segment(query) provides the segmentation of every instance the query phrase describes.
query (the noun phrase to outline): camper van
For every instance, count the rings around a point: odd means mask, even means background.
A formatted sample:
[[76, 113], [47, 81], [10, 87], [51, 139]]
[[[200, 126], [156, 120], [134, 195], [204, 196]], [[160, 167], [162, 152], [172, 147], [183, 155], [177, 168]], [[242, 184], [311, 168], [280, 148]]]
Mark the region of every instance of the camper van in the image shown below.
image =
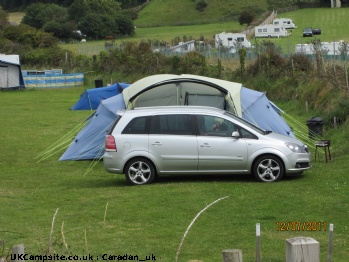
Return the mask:
[[227, 33], [223, 32], [215, 35], [215, 47], [217, 48], [222, 46], [230, 49], [230, 52], [235, 53], [237, 49], [242, 47], [247, 48], [251, 48], [251, 44], [249, 40], [247, 39], [245, 34], [239, 33]]
[[293, 23], [293, 21], [291, 19], [287, 18], [277, 18], [273, 20], [273, 25], [278, 26], [282, 26], [286, 29], [293, 29], [298, 27]]
[[289, 35], [287, 31], [283, 26], [269, 25], [264, 25], [260, 26], [256, 26], [255, 29], [255, 37], [269, 37], [267, 38], [275, 37], [279, 38], [280, 37], [284, 37]]

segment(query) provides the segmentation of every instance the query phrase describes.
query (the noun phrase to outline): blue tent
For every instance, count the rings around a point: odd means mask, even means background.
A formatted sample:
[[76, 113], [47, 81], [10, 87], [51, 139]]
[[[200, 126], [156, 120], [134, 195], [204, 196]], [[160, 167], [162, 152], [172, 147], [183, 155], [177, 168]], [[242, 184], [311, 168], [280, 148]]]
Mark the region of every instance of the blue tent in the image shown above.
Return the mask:
[[110, 98], [103, 100], [100, 104], [95, 112], [89, 119], [87, 124], [78, 134], [74, 139], [68, 148], [60, 158], [59, 160], [75, 160], [92, 159], [99, 158], [103, 155], [104, 151], [104, 139], [107, 132], [110, 126], [114, 121], [116, 117], [117, 110], [125, 108], [125, 104], [121, 93]]
[[[88, 123], [74, 139], [66, 151], [59, 160], [73, 160], [98, 159], [102, 157], [104, 153], [104, 142], [106, 134], [116, 117], [117, 110], [142, 106], [167, 105], [173, 105], [181, 102], [185, 105], [208, 105], [213, 106], [234, 112], [246, 120], [264, 129], [285, 135], [294, 136], [292, 131], [283, 118], [278, 114], [279, 109], [273, 104], [268, 99], [264, 93], [252, 90], [244, 87], [240, 84], [210, 78], [188, 75], [161, 75], [144, 78], [136, 82], [129, 87], [122, 93], [101, 102], [96, 112]], [[178, 97], [185, 97], [188, 99], [178, 99]], [[230, 103], [229, 107], [226, 105]]]
[[106, 87], [96, 88], [86, 90], [81, 96], [79, 100], [69, 109], [73, 110], [96, 110], [102, 100], [106, 99], [121, 93], [123, 89], [127, 88], [130, 84], [124, 83], [114, 83], [114, 84]]
[[243, 87], [241, 90], [242, 117], [242, 118], [266, 130], [270, 130], [285, 135], [294, 136], [292, 130], [278, 112], [282, 111], [273, 103], [266, 97], [265, 93], [260, 92]]

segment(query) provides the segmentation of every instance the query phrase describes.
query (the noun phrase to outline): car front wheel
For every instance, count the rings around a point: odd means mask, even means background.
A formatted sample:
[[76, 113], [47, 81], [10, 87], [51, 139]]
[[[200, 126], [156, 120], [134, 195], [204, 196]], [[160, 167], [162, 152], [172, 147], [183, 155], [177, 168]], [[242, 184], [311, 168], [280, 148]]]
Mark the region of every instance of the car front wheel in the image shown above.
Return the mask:
[[284, 174], [284, 168], [282, 163], [280, 159], [274, 156], [261, 156], [255, 163], [253, 169], [253, 173], [257, 180], [261, 181], [262, 182], [271, 182], [281, 180]]
[[139, 185], [151, 183], [154, 179], [155, 175], [155, 170], [152, 163], [148, 160], [144, 158], [136, 158], [132, 160], [126, 165], [125, 172], [126, 179], [129, 184], [135, 185]]

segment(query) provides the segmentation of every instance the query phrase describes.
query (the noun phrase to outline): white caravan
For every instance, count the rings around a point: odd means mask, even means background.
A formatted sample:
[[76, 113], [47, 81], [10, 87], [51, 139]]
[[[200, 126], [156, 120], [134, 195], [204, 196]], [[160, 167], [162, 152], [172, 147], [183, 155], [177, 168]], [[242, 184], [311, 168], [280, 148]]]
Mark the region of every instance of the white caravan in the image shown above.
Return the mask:
[[273, 20], [273, 25], [279, 26], [283, 26], [286, 29], [292, 29], [297, 28], [297, 27], [290, 18], [277, 18]]
[[256, 26], [255, 29], [255, 37], [269, 37], [267, 38], [275, 37], [279, 38], [280, 37], [284, 37], [289, 35], [286, 29], [282, 26], [277, 26], [269, 24], [270, 25], [266, 25]]
[[245, 48], [251, 48], [251, 42], [247, 39], [245, 34], [239, 33], [227, 33], [223, 32], [215, 35], [215, 47], [217, 48], [222, 46], [228, 48], [229, 48], [231, 53], [235, 53], [237, 49], [244, 47]]
[[[341, 40], [338, 42], [321, 42], [321, 50], [322, 54], [327, 55], [339, 55], [343, 53], [349, 54], [349, 48], [345, 46], [344, 42], [345, 41]], [[296, 44], [295, 47], [295, 53], [298, 53], [307, 54], [311, 55], [316, 53], [313, 44]]]

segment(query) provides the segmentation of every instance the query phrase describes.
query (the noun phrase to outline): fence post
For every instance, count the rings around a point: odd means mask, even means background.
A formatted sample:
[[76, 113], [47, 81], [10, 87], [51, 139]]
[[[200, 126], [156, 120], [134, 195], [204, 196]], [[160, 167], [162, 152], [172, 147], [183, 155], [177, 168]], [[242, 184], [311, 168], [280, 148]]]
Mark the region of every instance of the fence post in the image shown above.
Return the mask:
[[238, 249], [225, 249], [227, 250], [223, 250], [223, 262], [242, 262], [242, 251]]
[[286, 262], [302, 261], [313, 262], [320, 262], [320, 247], [319, 242], [311, 238], [305, 237], [296, 237], [294, 238], [286, 239]]
[[260, 223], [257, 223], [256, 226], [256, 262], [260, 262], [261, 261], [261, 257], [260, 242]]
[[330, 224], [329, 242], [328, 247], [328, 260], [326, 261], [331, 262], [332, 262], [332, 248], [333, 242], [332, 237], [333, 239], [333, 233], [334, 225], [332, 224]]
[[22, 244], [18, 245], [12, 247], [12, 251], [11, 258], [12, 262], [18, 262], [24, 260], [20, 257], [25, 254], [24, 249], [24, 245]]

